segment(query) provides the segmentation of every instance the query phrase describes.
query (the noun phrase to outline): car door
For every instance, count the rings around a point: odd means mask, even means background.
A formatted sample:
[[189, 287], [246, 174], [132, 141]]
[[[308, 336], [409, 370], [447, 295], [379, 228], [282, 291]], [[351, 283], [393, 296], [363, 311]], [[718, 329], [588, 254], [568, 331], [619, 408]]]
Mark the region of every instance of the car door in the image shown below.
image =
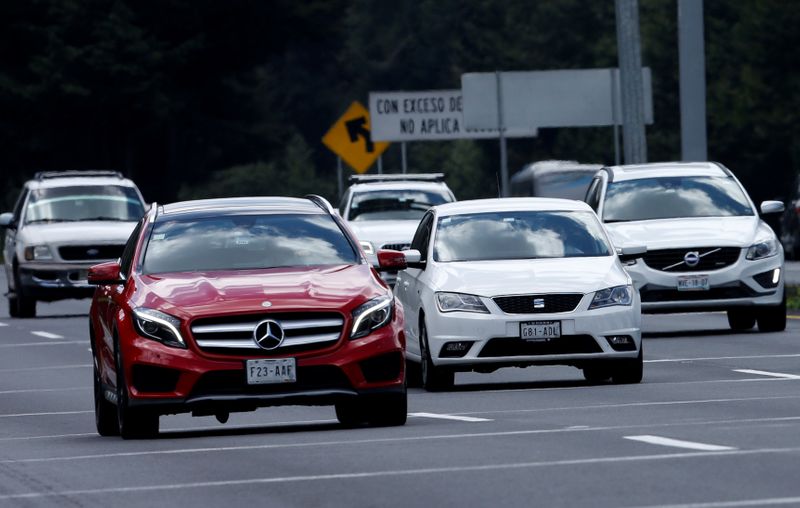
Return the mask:
[[[425, 275], [425, 265], [421, 267], [417, 266], [408, 268], [398, 274], [398, 279], [396, 285], [396, 293], [403, 304], [405, 313], [405, 327], [407, 338], [407, 348], [409, 355], [415, 358], [420, 358], [419, 335], [419, 312], [421, 307], [420, 294], [420, 278]], [[420, 251], [422, 260], [426, 260], [427, 264], [429, 242], [434, 219], [434, 212], [428, 211], [422, 218], [409, 248]]]
[[[5, 233], [4, 248], [3, 252], [4, 256], [4, 262], [9, 290], [14, 285], [13, 262], [16, 255], [16, 238], [23, 219], [22, 214], [29, 190], [24, 189], [18, 198], [13, 210], [13, 215], [14, 227], [9, 227], [5, 229]], [[14, 291], [18, 288], [13, 287]]]

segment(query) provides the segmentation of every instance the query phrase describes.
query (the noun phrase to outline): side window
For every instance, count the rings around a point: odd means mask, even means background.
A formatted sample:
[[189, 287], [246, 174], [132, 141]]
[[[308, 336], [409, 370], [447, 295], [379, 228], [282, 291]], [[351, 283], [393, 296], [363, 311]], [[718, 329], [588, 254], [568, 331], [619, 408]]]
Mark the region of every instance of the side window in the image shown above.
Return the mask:
[[585, 200], [588, 205], [596, 212], [598, 211], [600, 198], [601, 182], [601, 178], [594, 178], [587, 191]]
[[431, 228], [433, 220], [433, 213], [427, 213], [422, 219], [415, 234], [410, 247], [412, 249], [419, 250], [424, 258], [426, 257], [428, 243], [430, 236]]
[[121, 266], [120, 273], [127, 277], [130, 273], [131, 266], [140, 231], [145, 221], [141, 220], [137, 225], [131, 234], [126, 243], [124, 250], [120, 259], [120, 264]]

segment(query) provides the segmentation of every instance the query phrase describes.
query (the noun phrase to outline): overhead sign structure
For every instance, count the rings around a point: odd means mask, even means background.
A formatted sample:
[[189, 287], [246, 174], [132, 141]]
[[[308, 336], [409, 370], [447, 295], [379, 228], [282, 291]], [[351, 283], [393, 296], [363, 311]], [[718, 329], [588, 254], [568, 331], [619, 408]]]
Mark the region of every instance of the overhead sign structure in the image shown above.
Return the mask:
[[[461, 90], [453, 89], [449, 90], [369, 92], [369, 107], [372, 129], [372, 139], [383, 141], [430, 141], [464, 139], [489, 139], [500, 137], [496, 126], [480, 129], [467, 129], [464, 123], [463, 112], [463, 102]], [[505, 132], [506, 137], [536, 137], [536, 128], [525, 128]]]
[[340, 157], [358, 173], [365, 173], [369, 168], [388, 147], [390, 143], [382, 142], [374, 142], [371, 136], [370, 127], [370, 114], [360, 102], [354, 101], [346, 111], [322, 138], [323, 144]]
[[[506, 129], [564, 127], [610, 126], [622, 124], [619, 71], [614, 68], [485, 73], [468, 73], [462, 75], [462, 89], [464, 100], [464, 121], [467, 128], [481, 129], [502, 127]], [[652, 82], [650, 68], [643, 68], [645, 123], [653, 124]]]

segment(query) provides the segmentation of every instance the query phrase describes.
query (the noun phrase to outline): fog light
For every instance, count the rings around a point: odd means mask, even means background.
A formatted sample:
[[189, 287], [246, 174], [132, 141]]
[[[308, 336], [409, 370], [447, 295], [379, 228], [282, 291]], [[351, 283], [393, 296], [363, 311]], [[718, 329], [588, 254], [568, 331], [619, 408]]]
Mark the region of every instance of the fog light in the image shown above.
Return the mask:
[[447, 342], [442, 347], [439, 356], [445, 358], [449, 357], [452, 358], [459, 358], [465, 356], [471, 347], [474, 341], [458, 341], [456, 342]]
[[780, 268], [776, 268], [773, 273], [772, 282], [773, 284], [777, 284], [779, 282], [780, 278], [780, 274], [781, 270]]
[[614, 335], [605, 337], [608, 342], [615, 351], [632, 351], [636, 349], [636, 346], [632, 337], [627, 335]]

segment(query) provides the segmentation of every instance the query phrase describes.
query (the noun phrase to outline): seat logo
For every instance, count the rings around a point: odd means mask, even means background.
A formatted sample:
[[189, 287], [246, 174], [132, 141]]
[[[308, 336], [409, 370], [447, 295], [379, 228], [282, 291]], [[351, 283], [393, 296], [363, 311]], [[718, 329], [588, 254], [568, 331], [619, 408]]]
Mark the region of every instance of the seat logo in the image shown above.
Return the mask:
[[258, 323], [254, 329], [253, 333], [253, 337], [255, 341], [262, 349], [269, 350], [275, 349], [281, 345], [285, 337], [284, 331], [278, 322], [273, 320], [265, 320]]
[[544, 309], [545, 307], [545, 300], [542, 298], [534, 298], [533, 303], [535, 309]]
[[695, 251], [690, 251], [685, 254], [684, 259], [684, 263], [689, 267], [694, 267], [698, 265], [700, 261], [700, 257], [699, 252]]
[[86, 251], [87, 255], [91, 257], [96, 257], [98, 254], [99, 256], [99, 250], [95, 248], [91, 248]]

